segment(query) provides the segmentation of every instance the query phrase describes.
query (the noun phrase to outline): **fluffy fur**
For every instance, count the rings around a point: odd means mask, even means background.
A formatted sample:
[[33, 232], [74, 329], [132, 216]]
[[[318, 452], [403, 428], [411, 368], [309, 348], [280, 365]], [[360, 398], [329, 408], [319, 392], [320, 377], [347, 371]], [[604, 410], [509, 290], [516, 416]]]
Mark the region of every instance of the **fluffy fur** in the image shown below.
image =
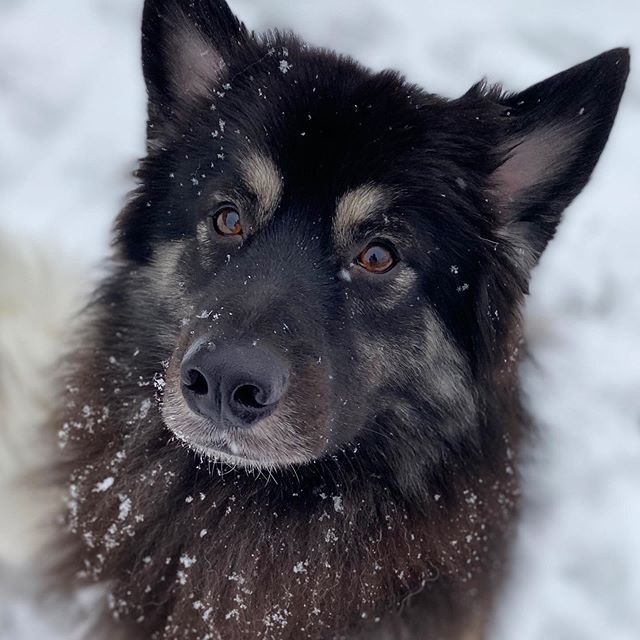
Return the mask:
[[[138, 171], [140, 186], [117, 221], [113, 267], [89, 306], [55, 429], [62, 454], [58, 477], [68, 491], [64, 559], [56, 569], [59, 584], [103, 583], [110, 592], [92, 638], [421, 638], [452, 640], [482, 637], [518, 505], [517, 455], [528, 425], [519, 403], [517, 365], [522, 349], [520, 310], [531, 269], [555, 231], [561, 212], [586, 183], [608, 137], [628, 72], [628, 53], [616, 49], [513, 96], [480, 84], [455, 101], [428, 94], [392, 72], [374, 74], [351, 60], [308, 47], [291, 35], [252, 36], [221, 1], [147, 0], [143, 21], [143, 62], [149, 95], [149, 152]], [[179, 369], [185, 355], [198, 342], [258, 344], [288, 359], [292, 383], [276, 412], [248, 431], [226, 430], [190, 412], [182, 397]], [[358, 266], [356, 256], [374, 241], [393, 247], [399, 261], [391, 272], [375, 276]], [[211, 215], [229, 201], [242, 212], [243, 238], [223, 238], [211, 230]]]
[[59, 492], [49, 490], [42, 501], [34, 502], [33, 484], [24, 480], [34, 469], [50, 463], [52, 457], [51, 444], [43, 435], [43, 426], [51, 417], [51, 408], [56, 405], [61, 390], [60, 385], [50, 383], [58, 377], [52, 365], [60, 356], [70, 317], [78, 309], [88, 289], [88, 278], [82, 275], [50, 245], [36, 241], [27, 242], [23, 237], [0, 234], [0, 376], [0, 511], [5, 514], [0, 532], [0, 565], [18, 568], [24, 565], [44, 542], [49, 534], [45, 514], [54, 512], [60, 499]]

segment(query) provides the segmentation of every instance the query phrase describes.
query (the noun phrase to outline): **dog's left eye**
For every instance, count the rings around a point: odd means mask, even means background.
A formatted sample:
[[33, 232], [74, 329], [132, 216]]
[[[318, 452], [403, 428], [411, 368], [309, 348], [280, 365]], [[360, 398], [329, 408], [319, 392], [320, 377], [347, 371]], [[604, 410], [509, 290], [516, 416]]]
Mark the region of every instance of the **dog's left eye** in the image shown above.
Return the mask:
[[223, 205], [216, 211], [212, 217], [214, 227], [217, 233], [224, 236], [237, 236], [242, 235], [243, 231], [240, 214], [234, 206], [230, 205]]
[[382, 244], [371, 244], [357, 256], [357, 264], [368, 272], [378, 274], [386, 273], [392, 269], [397, 262], [397, 258], [392, 249]]

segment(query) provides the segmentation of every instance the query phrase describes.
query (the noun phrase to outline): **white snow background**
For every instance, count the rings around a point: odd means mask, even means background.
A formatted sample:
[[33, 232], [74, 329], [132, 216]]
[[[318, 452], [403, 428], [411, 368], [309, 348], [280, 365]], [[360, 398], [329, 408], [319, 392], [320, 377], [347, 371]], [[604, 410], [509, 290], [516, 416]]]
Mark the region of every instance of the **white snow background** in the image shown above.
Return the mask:
[[[558, 234], [534, 274], [527, 315], [533, 359], [523, 367], [524, 386], [541, 433], [526, 470], [526, 506], [513, 565], [491, 640], [639, 640], [640, 636], [640, 162], [640, 77], [633, 68], [616, 125], [591, 183], [566, 213]], [[141, 4], [138, 0], [0, 0], [0, 237], [29, 252], [43, 246], [82, 269], [94, 266], [107, 252], [109, 226], [131, 184], [129, 173], [144, 147], [145, 98], [139, 60], [139, 24]], [[456, 97], [483, 76], [518, 90], [609, 48], [624, 45], [632, 47], [632, 67], [640, 67], [640, 2], [636, 0], [441, 1], [411, 0], [232, 0], [232, 6], [252, 28], [291, 27], [315, 44], [337, 48], [376, 68], [397, 67], [429, 90]], [[0, 578], [0, 639], [5, 640], [52, 640], [72, 637], [57, 613], [29, 598], [29, 587]], [[12, 516], [0, 512], [0, 525]]]

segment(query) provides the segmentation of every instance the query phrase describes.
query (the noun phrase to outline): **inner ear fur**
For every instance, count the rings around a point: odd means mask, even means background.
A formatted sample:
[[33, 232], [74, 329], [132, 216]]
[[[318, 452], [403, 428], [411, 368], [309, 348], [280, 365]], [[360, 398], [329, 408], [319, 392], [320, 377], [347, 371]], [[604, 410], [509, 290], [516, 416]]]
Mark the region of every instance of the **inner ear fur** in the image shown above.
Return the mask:
[[219, 86], [228, 66], [240, 48], [249, 44], [250, 36], [245, 27], [235, 16], [224, 1], [214, 0], [145, 0], [142, 27], [142, 54], [143, 68], [149, 103], [149, 130], [150, 138], [162, 137], [184, 124], [192, 107], [202, 99], [212, 95], [214, 90]]

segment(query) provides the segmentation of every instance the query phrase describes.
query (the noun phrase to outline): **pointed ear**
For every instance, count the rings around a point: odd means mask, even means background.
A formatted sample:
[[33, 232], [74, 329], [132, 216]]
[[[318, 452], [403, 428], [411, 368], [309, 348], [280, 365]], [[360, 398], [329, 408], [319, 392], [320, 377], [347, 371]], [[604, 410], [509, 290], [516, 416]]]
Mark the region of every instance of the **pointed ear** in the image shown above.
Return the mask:
[[628, 74], [630, 59], [628, 49], [614, 49], [543, 81], [518, 94], [503, 95], [499, 100], [502, 109], [503, 139], [499, 149], [499, 165], [491, 177], [493, 201], [505, 234], [520, 250], [520, 260], [528, 268], [534, 265], [554, 233], [561, 214], [587, 183], [606, 142], [615, 118]]
[[149, 137], [153, 139], [179, 127], [185, 120], [191, 106], [200, 99], [211, 95], [238, 49], [251, 39], [245, 27], [233, 14], [224, 0], [145, 0], [142, 27], [142, 53], [143, 69], [149, 100]]

